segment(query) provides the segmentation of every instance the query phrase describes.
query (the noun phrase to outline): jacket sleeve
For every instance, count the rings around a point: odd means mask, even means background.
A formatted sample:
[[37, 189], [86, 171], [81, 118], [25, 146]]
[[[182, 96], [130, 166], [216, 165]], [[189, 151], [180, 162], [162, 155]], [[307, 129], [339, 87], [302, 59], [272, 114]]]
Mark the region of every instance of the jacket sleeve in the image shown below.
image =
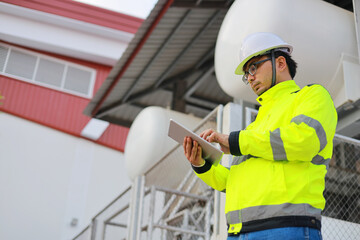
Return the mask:
[[240, 131], [238, 140], [239, 152], [244, 155], [249, 154], [271, 160], [306, 161], [310, 161], [319, 154], [328, 153], [332, 154], [332, 141], [335, 133], [337, 121], [337, 113], [330, 95], [325, 88], [320, 85], [305, 86], [298, 94], [302, 94], [297, 97], [297, 105], [293, 112], [291, 121], [286, 125], [270, 131], [266, 131], [262, 132], [255, 129], [245, 130]]
[[197, 176], [201, 179], [208, 185], [213, 188], [219, 191], [225, 191], [226, 187], [227, 177], [228, 177], [229, 169], [228, 169], [223, 166], [219, 164], [215, 166], [210, 163], [206, 161], [205, 165], [200, 167], [198, 167], [192, 166]]

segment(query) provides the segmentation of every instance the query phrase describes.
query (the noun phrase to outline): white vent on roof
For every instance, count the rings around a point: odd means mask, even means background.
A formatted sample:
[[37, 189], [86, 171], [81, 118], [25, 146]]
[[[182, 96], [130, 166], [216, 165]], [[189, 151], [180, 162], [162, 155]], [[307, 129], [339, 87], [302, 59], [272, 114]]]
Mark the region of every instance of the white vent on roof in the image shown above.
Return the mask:
[[81, 136], [94, 140], [98, 140], [107, 128], [109, 126], [109, 122], [93, 118], [92, 118], [81, 132]]
[[95, 81], [95, 70], [90, 68], [64, 61], [44, 55], [11, 46], [0, 44], [0, 73], [17, 79], [54, 89], [88, 98], [92, 97], [93, 86]]

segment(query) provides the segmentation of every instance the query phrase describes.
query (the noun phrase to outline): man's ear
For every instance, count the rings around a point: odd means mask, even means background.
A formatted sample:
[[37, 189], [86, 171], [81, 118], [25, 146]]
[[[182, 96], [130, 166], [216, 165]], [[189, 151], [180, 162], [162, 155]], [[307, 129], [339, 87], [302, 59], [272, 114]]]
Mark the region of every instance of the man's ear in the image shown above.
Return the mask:
[[277, 58], [276, 59], [277, 66], [279, 71], [284, 71], [286, 69], [287, 65], [285, 57], [281, 56], [280, 56]]

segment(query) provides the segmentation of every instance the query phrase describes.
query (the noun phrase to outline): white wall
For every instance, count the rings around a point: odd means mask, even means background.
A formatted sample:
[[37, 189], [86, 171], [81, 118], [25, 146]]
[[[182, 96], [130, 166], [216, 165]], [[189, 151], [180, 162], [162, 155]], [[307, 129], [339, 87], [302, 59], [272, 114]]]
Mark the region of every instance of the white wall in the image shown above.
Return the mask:
[[121, 31], [64, 17], [0, 2], [0, 22], [5, 23], [0, 25], [0, 39], [20, 45], [68, 56], [89, 61], [92, 61], [109, 65], [114, 65], [123, 53], [134, 34]]
[[[15, 240], [29, 239], [46, 240], [69, 239], [74, 236], [90, 223], [92, 217], [97, 213], [131, 184], [124, 167], [124, 158], [123, 153], [98, 145], [84, 139], [78, 138], [8, 114], [0, 112], [0, 239]], [[78, 225], [73, 228], [70, 224], [73, 218], [78, 218]]]

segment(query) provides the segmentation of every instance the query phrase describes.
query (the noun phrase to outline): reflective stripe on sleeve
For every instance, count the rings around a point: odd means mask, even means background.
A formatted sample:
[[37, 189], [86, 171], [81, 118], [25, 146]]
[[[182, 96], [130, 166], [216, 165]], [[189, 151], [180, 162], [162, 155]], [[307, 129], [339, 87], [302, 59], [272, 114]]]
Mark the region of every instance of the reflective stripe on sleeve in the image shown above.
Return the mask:
[[329, 164], [331, 159], [323, 159], [325, 158], [319, 155], [317, 155], [312, 159], [311, 163], [315, 164], [316, 165], [325, 165], [326, 167], [327, 170], [329, 168]]
[[227, 217], [228, 224], [235, 224], [264, 219], [275, 217], [288, 216], [310, 216], [314, 217], [319, 220], [321, 220], [321, 209], [315, 208], [308, 204], [297, 204], [285, 203], [278, 205], [271, 205], [259, 206], [251, 207], [240, 210], [235, 211], [231, 211], [226, 214], [226, 219]]
[[273, 153], [273, 156], [274, 160], [286, 160], [287, 158], [283, 142], [280, 135], [280, 129], [278, 128], [271, 132], [270, 130], [270, 142]]
[[310, 127], [314, 128], [320, 142], [320, 150], [319, 152], [323, 150], [327, 144], [326, 134], [324, 129], [320, 122], [317, 120], [313, 118], [309, 117], [305, 115], [299, 115], [295, 117], [290, 121], [298, 125], [302, 123], [304, 123]]
[[231, 166], [238, 165], [243, 162], [249, 159], [250, 158], [258, 158], [258, 157], [250, 155], [243, 155], [241, 156], [235, 156], [232, 160]]

